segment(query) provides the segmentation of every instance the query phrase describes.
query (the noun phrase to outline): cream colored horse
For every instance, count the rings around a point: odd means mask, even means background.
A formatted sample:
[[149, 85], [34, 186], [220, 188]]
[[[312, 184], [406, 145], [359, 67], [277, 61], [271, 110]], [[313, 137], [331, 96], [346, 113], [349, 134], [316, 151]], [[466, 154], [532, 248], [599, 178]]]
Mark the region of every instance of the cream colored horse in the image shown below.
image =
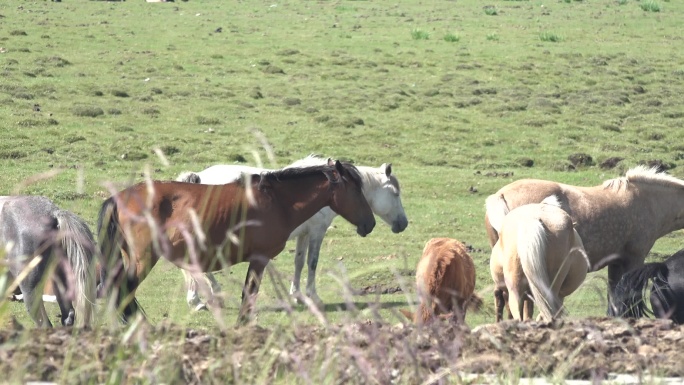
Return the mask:
[[675, 230], [684, 228], [684, 181], [644, 166], [638, 166], [626, 172], [625, 177], [608, 180], [601, 185], [590, 187], [579, 187], [543, 180], [526, 179], [513, 182], [487, 198], [485, 222], [491, 245], [495, 244], [505, 216], [512, 209], [530, 203], [538, 203], [550, 195], [558, 197], [562, 207], [571, 217], [583, 241], [593, 272], [608, 266], [609, 288], [611, 294], [621, 276], [628, 270], [643, 265], [643, 261], [657, 239]]
[[539, 318], [548, 321], [563, 314], [563, 299], [576, 290], [585, 279], [589, 265], [580, 236], [574, 228], [570, 217], [561, 207], [556, 197], [552, 196], [537, 204], [530, 204], [518, 207], [506, 215], [501, 226], [500, 237], [493, 248], [490, 264], [491, 273], [495, 283], [495, 303], [497, 314], [497, 322], [502, 321], [505, 304], [507, 298], [512, 318], [519, 320], [528, 320], [532, 318], [534, 305], [529, 300], [531, 294], [540, 310]]

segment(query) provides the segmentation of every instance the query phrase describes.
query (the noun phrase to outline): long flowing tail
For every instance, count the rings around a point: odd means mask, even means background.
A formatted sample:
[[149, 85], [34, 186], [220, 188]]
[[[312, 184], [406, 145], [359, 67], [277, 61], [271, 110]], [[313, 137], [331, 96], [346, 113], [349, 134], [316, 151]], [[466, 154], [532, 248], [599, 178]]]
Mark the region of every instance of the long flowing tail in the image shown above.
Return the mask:
[[653, 292], [660, 303], [660, 307], [668, 307], [669, 287], [667, 281], [668, 267], [663, 263], [648, 263], [641, 267], [630, 271], [623, 275], [617, 284], [613, 292], [610, 305], [611, 315], [620, 317], [633, 318], [637, 318], [654, 315], [653, 311], [647, 307], [644, 299], [647, 289], [648, 282], [652, 279], [653, 285]]
[[538, 219], [530, 219], [524, 221], [518, 229], [518, 253], [524, 274], [526, 276], [535, 301], [544, 320], [550, 321], [559, 314], [562, 308], [562, 303], [559, 297], [553, 292], [546, 264], [547, 236], [543, 225]]
[[63, 209], [54, 213], [61, 236], [61, 244], [76, 279], [76, 294], [75, 299], [76, 325], [82, 327], [92, 325], [93, 321], [94, 307], [96, 300], [95, 250], [96, 245], [92, 234], [86, 223], [76, 215]]
[[142, 308], [135, 297], [129, 298], [130, 294], [138, 286], [137, 277], [129, 275], [126, 269], [121, 248], [123, 244], [123, 233], [118, 218], [118, 206], [114, 198], [110, 196], [102, 205], [98, 217], [98, 234], [100, 242], [101, 262], [101, 279], [102, 290], [107, 293], [107, 300], [112, 301], [111, 297], [116, 296], [117, 312], [123, 305], [122, 321], [126, 322], [130, 316], [139, 311], [144, 315]]

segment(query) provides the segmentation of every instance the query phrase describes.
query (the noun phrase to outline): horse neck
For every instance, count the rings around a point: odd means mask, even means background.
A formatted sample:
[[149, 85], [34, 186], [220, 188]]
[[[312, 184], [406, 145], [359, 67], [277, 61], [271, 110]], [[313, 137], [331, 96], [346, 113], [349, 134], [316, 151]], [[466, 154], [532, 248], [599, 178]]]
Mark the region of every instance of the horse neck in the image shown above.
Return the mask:
[[303, 223], [323, 208], [330, 205], [333, 194], [330, 184], [326, 177], [321, 172], [320, 176], [316, 175], [293, 179], [286, 180], [273, 183], [272, 188], [275, 199], [282, 204], [281, 209], [286, 212], [285, 219], [295, 228]]
[[668, 186], [656, 185], [649, 189], [642, 188], [638, 196], [645, 201], [641, 206], [648, 207], [656, 214], [655, 217], [660, 219], [659, 223], [655, 223], [658, 238], [663, 236], [673, 231], [684, 228], [684, 187], [680, 186]]

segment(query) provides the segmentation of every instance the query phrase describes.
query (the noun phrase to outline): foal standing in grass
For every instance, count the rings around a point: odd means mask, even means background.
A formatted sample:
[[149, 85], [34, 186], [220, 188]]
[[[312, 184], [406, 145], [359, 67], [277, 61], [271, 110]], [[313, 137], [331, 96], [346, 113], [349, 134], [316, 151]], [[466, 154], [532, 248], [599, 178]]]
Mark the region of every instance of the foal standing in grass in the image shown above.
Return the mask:
[[447, 238], [433, 238], [426, 243], [420, 260], [416, 269], [416, 282], [420, 302], [415, 315], [405, 310], [400, 310], [406, 317], [411, 319], [416, 323], [426, 323], [436, 317], [444, 318], [453, 317], [462, 322], [465, 318], [467, 307], [472, 306], [477, 309], [481, 306], [481, 301], [474, 293], [476, 278], [474, 263], [463, 244], [455, 239]]

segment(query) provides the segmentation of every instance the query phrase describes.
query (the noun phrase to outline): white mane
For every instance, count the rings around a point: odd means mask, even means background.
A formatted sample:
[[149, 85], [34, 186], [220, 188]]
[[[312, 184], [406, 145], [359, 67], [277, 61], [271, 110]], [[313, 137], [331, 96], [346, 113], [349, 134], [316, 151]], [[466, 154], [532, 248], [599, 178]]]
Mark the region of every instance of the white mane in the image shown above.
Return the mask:
[[618, 190], [625, 188], [631, 183], [654, 183], [668, 185], [674, 185], [684, 187], [684, 181], [663, 172], [658, 172], [657, 168], [644, 165], [639, 165], [630, 169], [626, 172], [625, 176], [605, 181], [603, 185], [604, 188]]

